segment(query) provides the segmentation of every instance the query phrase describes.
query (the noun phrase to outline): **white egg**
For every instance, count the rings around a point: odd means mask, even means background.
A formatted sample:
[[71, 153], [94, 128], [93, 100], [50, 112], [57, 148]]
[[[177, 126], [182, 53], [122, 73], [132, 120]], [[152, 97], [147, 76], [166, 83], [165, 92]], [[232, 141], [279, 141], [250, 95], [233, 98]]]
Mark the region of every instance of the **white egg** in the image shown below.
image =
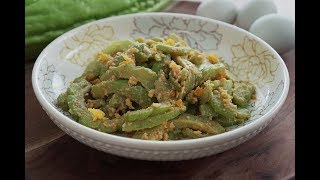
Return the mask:
[[246, 30], [248, 30], [253, 22], [260, 17], [264, 15], [275, 13], [277, 13], [277, 8], [275, 4], [272, 0], [251, 0], [241, 8], [240, 9], [238, 13], [237, 20], [237, 25], [242, 28]]
[[269, 14], [271, 15], [266, 15], [261, 17], [254, 22], [251, 26], [250, 30], [249, 31], [264, 40], [280, 54], [284, 53], [295, 47], [295, 31], [294, 22], [286, 17], [276, 14]]
[[200, 16], [206, 17], [225, 22], [232, 24], [233, 24], [236, 18], [237, 14], [237, 10], [236, 6], [233, 1], [229, 0], [207, 0], [203, 2], [198, 6], [198, 8], [196, 14]]

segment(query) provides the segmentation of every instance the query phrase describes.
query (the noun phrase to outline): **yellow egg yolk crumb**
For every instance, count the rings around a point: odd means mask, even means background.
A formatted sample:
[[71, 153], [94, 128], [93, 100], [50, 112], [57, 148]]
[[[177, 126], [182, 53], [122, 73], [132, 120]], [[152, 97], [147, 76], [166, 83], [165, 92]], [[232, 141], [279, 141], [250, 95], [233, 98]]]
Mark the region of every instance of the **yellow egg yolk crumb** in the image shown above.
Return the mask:
[[204, 89], [199, 87], [199, 86], [195, 89], [194, 94], [194, 95], [198, 97], [202, 95], [204, 93]]
[[120, 65], [123, 64], [133, 64], [134, 66], [135, 62], [135, 61], [127, 55], [125, 54], [122, 55], [122, 56], [124, 59], [124, 61], [120, 63]]
[[133, 76], [131, 76], [128, 81], [129, 84], [132, 85], [136, 85], [138, 83], [138, 79]]
[[227, 76], [226, 72], [223, 68], [222, 72], [221, 70], [216, 77], [216, 79], [221, 80], [226, 78]]
[[152, 106], [156, 108], [160, 107], [162, 105], [159, 103], [153, 103]]
[[167, 122], [163, 123], [163, 125], [166, 130], [173, 130], [173, 129], [175, 126], [173, 122]]
[[175, 105], [179, 107], [182, 107], [183, 105], [183, 103], [181, 99], [180, 99], [176, 101], [175, 100]]
[[213, 64], [214, 64], [218, 62], [218, 58], [217, 55], [213, 54], [209, 54], [207, 57], [208, 60]]
[[132, 104], [131, 100], [128, 98], [125, 100], [125, 104], [130, 108], [128, 109], [135, 109]]
[[155, 93], [155, 89], [152, 89], [148, 91], [148, 95], [151, 99], [153, 97]]
[[174, 40], [169, 38], [170, 39], [165, 40], [164, 43], [164, 44], [168, 45], [173, 46], [175, 45], [175, 41]]
[[98, 55], [98, 60], [102, 62], [108, 61], [109, 59], [109, 58], [108, 54], [102, 53], [104, 52], [99, 52]]
[[152, 54], [154, 54], [158, 53], [157, 50], [156, 46], [153, 46], [151, 49]]
[[180, 74], [181, 70], [182, 67], [178, 65], [173, 61], [171, 61], [171, 64], [170, 62], [169, 67], [172, 71], [174, 77], [177, 77], [178, 74]]
[[105, 113], [99, 109], [89, 108], [88, 107], [88, 111], [91, 113], [93, 120], [94, 121], [102, 119], [104, 116], [105, 118]]
[[167, 133], [163, 133], [163, 140], [167, 141], [168, 139], [169, 141], [169, 135]]

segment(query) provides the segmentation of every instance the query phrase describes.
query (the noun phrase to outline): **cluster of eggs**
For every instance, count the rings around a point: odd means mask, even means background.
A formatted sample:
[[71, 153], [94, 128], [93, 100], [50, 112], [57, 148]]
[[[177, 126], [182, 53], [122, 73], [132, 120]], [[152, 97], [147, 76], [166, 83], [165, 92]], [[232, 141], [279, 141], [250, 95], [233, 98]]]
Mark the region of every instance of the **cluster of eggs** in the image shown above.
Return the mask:
[[204, 0], [199, 6], [197, 10], [197, 15], [206, 17], [222, 21], [228, 23], [232, 24], [236, 23], [236, 25], [256, 35], [265, 41], [271, 46], [280, 54], [287, 52], [295, 46], [295, 35], [294, 22], [290, 19], [284, 16], [277, 14], [277, 8], [275, 4], [272, 0], [251, 0], [246, 3], [242, 8], [238, 9], [235, 4], [233, 0]]

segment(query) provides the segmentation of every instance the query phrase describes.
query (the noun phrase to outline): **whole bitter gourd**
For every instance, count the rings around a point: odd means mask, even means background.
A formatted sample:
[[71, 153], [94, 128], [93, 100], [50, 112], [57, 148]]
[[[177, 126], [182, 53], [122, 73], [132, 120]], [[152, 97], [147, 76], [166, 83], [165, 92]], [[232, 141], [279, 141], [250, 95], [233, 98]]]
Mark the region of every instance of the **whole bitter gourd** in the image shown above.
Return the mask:
[[160, 11], [166, 7], [170, 2], [172, 0], [25, 0], [25, 61], [30, 61], [35, 59], [43, 49], [45, 47], [53, 40], [64, 33], [76, 27], [95, 20], [112, 16], [119, 15], [142, 12], [147, 12]]

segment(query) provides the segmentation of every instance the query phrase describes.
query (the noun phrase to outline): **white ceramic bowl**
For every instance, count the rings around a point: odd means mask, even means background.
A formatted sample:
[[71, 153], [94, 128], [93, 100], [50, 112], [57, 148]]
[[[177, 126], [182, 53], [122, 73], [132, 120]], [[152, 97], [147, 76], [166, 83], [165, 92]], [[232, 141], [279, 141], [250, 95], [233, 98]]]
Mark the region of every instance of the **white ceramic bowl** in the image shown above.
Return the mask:
[[[287, 68], [280, 56], [264, 41], [248, 32], [229, 24], [207, 18], [183, 14], [167, 13], [141, 13], [108, 18], [89, 23], [65, 33], [47, 46], [39, 56], [34, 66], [32, 76], [32, 83], [35, 94], [43, 108], [56, 125], [69, 135], [81, 142], [96, 149], [112, 154], [136, 159], [168, 161], [193, 159], [212, 155], [234, 147], [248, 140], [264, 129], [276, 114], [285, 101], [289, 87], [289, 78]], [[242, 80], [249, 80], [257, 86], [257, 101], [251, 104], [252, 117], [244, 125], [233, 126], [230, 131], [217, 135], [198, 139], [171, 141], [151, 141], [126, 138], [100, 132], [86, 127], [74, 121], [64, 112], [55, 105], [57, 96], [65, 91], [70, 81], [81, 74], [89, 61], [93, 60], [94, 54], [112, 42], [118, 39], [132, 39], [136, 37], [157, 37], [171, 34], [175, 33], [181, 36], [194, 48], [200, 49], [206, 52], [214, 52], [223, 57], [230, 66], [232, 72]]]

